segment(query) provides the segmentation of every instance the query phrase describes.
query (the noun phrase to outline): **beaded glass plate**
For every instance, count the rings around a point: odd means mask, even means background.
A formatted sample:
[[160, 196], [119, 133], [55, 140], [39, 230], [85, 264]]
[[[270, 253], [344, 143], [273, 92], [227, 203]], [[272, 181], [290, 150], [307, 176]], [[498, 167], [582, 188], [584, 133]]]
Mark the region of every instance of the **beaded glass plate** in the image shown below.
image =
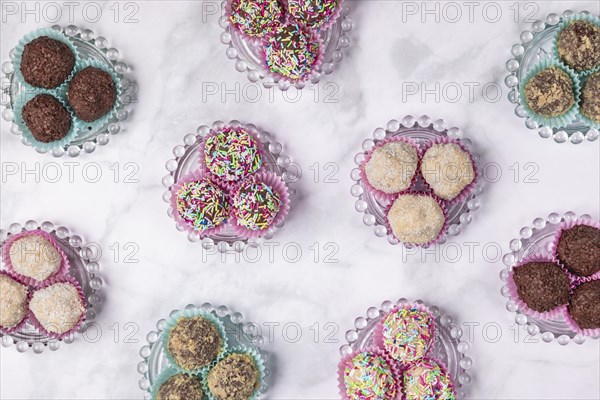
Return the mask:
[[[592, 219], [586, 214], [579, 217], [573, 212], [566, 212], [565, 214], [551, 213], [545, 218], [535, 218], [531, 226], [521, 227], [519, 237], [510, 241], [509, 247], [511, 251], [503, 256], [503, 263], [507, 266], [500, 273], [500, 278], [504, 284], [501, 289], [501, 293], [504, 297], [509, 298], [509, 291], [506, 285], [511, 268], [528, 256], [550, 254], [554, 237], [561, 224], [566, 221], [572, 221], [578, 219]], [[506, 306], [508, 311], [515, 314], [515, 322], [519, 325], [524, 326], [531, 337], [540, 334], [543, 341], [549, 343], [556, 339], [559, 344], [566, 345], [572, 341], [578, 344], [584, 343], [587, 337], [574, 333], [564, 320], [562, 316], [554, 319], [546, 320], [539, 320], [521, 312], [513, 300], [508, 299]], [[591, 337], [597, 340], [598, 337]]]
[[[1, 246], [11, 236], [25, 231], [42, 230], [52, 235], [69, 259], [70, 267], [69, 274], [79, 282], [86, 299], [86, 320], [77, 333], [84, 333], [93, 322], [99, 309], [102, 299], [99, 291], [104, 283], [98, 274], [99, 268], [97, 261], [100, 254], [98, 247], [92, 243], [87, 243], [79, 236], [72, 233], [65, 227], [58, 227], [49, 221], [39, 224], [31, 219], [22, 226], [16, 223], [9, 226], [8, 230], [0, 230]], [[17, 332], [10, 335], [0, 334], [2, 346], [8, 347], [14, 344], [18, 352], [24, 352], [31, 348], [35, 354], [42, 353], [46, 347], [53, 351], [59, 349], [61, 341], [70, 345], [75, 339], [75, 335], [70, 335], [60, 340], [50, 338], [42, 334], [31, 324], [27, 323]]]
[[[471, 349], [469, 343], [461, 340], [463, 332], [459, 324], [449, 315], [442, 313], [438, 306], [428, 306], [421, 300], [416, 300], [416, 303], [426, 305], [435, 318], [437, 324], [436, 337], [431, 352], [432, 356], [445, 364], [453, 380], [456, 390], [457, 398], [465, 398], [465, 393], [467, 386], [472, 380], [471, 375], [467, 372], [473, 365], [473, 360], [465, 354]], [[354, 323], [354, 329], [347, 331], [345, 337], [348, 342], [339, 349], [342, 357], [355, 351], [373, 346], [373, 335], [378, 322], [397, 305], [401, 305], [410, 301], [403, 298], [394, 303], [390, 301], [384, 301], [380, 307], [371, 307], [367, 310], [366, 317], [358, 317]]]
[[[264, 87], [269, 88], [276, 86], [283, 90], [289, 89], [290, 83], [280, 80], [274, 76], [264, 67], [260, 53], [261, 45], [250, 43], [238, 35], [232, 32], [225, 14], [225, 8], [226, 2], [222, 2], [222, 16], [219, 20], [219, 24], [224, 30], [220, 38], [221, 42], [228, 46], [226, 53], [227, 57], [235, 61], [235, 67], [237, 71], [247, 74], [248, 79], [252, 82], [257, 82], [261, 80]], [[353, 29], [353, 22], [349, 17], [350, 11], [349, 0], [343, 3], [339, 18], [329, 29], [319, 32], [325, 46], [323, 62], [317, 73], [312, 77], [311, 83], [316, 84], [321, 80], [323, 75], [332, 74], [335, 65], [343, 60], [343, 49], [350, 45], [350, 39], [346, 34]], [[305, 83], [296, 83], [295, 88], [302, 89]]]
[[[198, 309], [212, 313], [224, 324], [229, 347], [243, 345], [260, 353], [265, 364], [265, 376], [259, 393], [261, 398], [267, 392], [270, 378], [269, 353], [260, 348], [264, 343], [263, 337], [255, 332], [259, 331], [255, 323], [245, 322], [242, 314], [234, 311], [223, 305], [216, 307], [209, 303], [205, 303], [199, 307], [190, 304], [185, 308], [189, 310]], [[148, 343], [141, 348], [139, 353], [143, 360], [137, 366], [138, 371], [142, 376], [139, 382], [140, 389], [144, 391], [144, 399], [151, 399], [151, 389], [157, 377], [169, 364], [165, 355], [161, 337], [167, 323], [167, 319], [160, 319], [156, 325], [156, 330], [148, 333], [146, 337]], [[170, 314], [172, 316], [180, 310], [173, 310]]]
[[[98, 129], [90, 130], [81, 130], [73, 141], [64, 147], [51, 150], [51, 154], [56, 157], [60, 157], [66, 154], [72, 157], [80, 156], [81, 151], [91, 153], [96, 149], [96, 145], [106, 145], [110, 139], [110, 135], [119, 133], [121, 129], [121, 123], [128, 118], [127, 106], [137, 101], [137, 84], [127, 77], [128, 66], [123, 62], [118, 60], [120, 54], [116, 48], [108, 48], [108, 42], [106, 38], [100, 36], [96, 37], [93, 31], [89, 29], [81, 29], [74, 25], [70, 25], [64, 28], [56, 24], [52, 29], [63, 33], [72, 40], [83, 60], [96, 60], [113, 67], [121, 80], [122, 92], [120, 106], [113, 117]], [[5, 108], [2, 114], [3, 118], [12, 123], [10, 131], [16, 135], [21, 135], [21, 131], [13, 121], [14, 117], [13, 109], [15, 100], [22, 89], [14, 74], [14, 66], [12, 60], [16, 56], [14, 47], [9, 53], [11, 60], [2, 64], [2, 90], [1, 103]], [[30, 145], [23, 137], [22, 142], [26, 145]]]
[[[213, 129], [218, 129], [224, 127], [225, 123], [221, 121], [215, 121], [211, 127], [204, 125], [199, 127], [196, 133], [187, 134], [184, 138], [184, 144], [176, 146], [173, 150], [174, 159], [166, 161], [166, 168], [169, 173], [161, 181], [166, 190], [163, 195], [163, 200], [169, 204], [168, 215], [172, 217], [174, 211], [171, 206], [171, 187], [183, 176], [198, 169], [199, 163], [198, 151], [204, 137]], [[289, 157], [282, 153], [283, 145], [273, 140], [270, 133], [262, 130], [251, 124], [242, 124], [236, 120], [228, 122], [228, 126], [243, 126], [258, 133], [258, 140], [263, 145], [264, 153], [263, 168], [280, 176], [287, 186], [292, 206], [296, 191], [291, 185], [298, 179], [297, 166], [291, 162]], [[255, 246], [263, 239], [271, 239], [275, 231], [283, 227], [283, 223], [274, 226], [259, 239], [248, 239], [237, 235], [231, 227], [227, 227], [221, 232], [206, 238], [200, 238], [196, 233], [188, 233], [188, 239], [192, 242], [200, 241], [205, 248], [209, 249], [216, 245], [219, 252], [241, 252], [246, 245]], [[177, 223], [176, 225], [177, 230], [184, 230]]]
[[520, 36], [520, 43], [514, 44], [511, 50], [513, 58], [507, 61], [506, 68], [510, 74], [505, 79], [505, 83], [509, 89], [508, 98], [510, 102], [516, 105], [515, 114], [520, 118], [525, 118], [525, 126], [532, 130], [536, 130], [542, 138], [553, 138], [556, 143], [570, 142], [574, 144], [578, 144], [584, 141], [596, 141], [599, 136], [599, 130], [578, 121], [561, 128], [553, 128], [538, 125], [533, 119], [527, 117], [523, 108], [519, 92], [519, 84], [527, 73], [539, 60], [552, 54], [553, 39], [558, 26], [563, 18], [573, 14], [572, 10], [567, 10], [560, 16], [556, 14], [549, 14], [544, 21], [538, 20], [533, 23], [531, 30], [524, 30]]
[[[373, 138], [365, 140], [362, 145], [362, 152], [356, 154], [354, 160], [357, 166], [361, 166], [365, 159], [365, 155], [381, 140], [397, 136], [410, 138], [422, 144], [442, 136], [457, 139], [469, 150], [478, 170], [478, 179], [473, 193], [464, 200], [448, 207], [448, 223], [447, 232], [438, 243], [445, 243], [447, 236], [457, 236], [463, 227], [471, 222], [473, 212], [479, 208], [480, 204], [479, 197], [483, 190], [483, 182], [480, 165], [479, 155], [473, 151], [472, 141], [463, 137], [463, 132], [457, 127], [447, 128], [446, 121], [439, 119], [434, 121], [429, 117], [425, 115], [418, 118], [408, 115], [400, 121], [394, 120], [389, 121], [386, 128], [377, 128], [373, 133]], [[378, 199], [369, 192], [362, 181], [359, 168], [354, 168], [351, 173], [351, 178], [355, 182], [351, 189], [351, 194], [356, 197], [355, 208], [359, 213], [363, 214], [363, 223], [368, 226], [374, 226], [374, 232], [376, 236], [381, 237], [387, 236], [389, 243], [394, 244], [400, 243], [386, 227], [386, 213], [389, 203]], [[425, 185], [417, 180], [413, 187], [417, 190], [425, 190]], [[403, 244], [407, 248], [413, 247], [411, 245]]]

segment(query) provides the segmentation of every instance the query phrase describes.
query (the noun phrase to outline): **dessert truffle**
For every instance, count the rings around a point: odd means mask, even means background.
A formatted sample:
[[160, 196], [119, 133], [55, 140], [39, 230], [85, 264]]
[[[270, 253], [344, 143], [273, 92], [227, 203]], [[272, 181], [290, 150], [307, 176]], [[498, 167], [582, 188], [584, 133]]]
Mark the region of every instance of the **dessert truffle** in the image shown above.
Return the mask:
[[588, 277], [600, 271], [600, 229], [590, 226], [581, 224], [561, 231], [556, 250], [557, 256], [560, 262], [571, 272], [582, 277]]
[[66, 282], [59, 282], [42, 289], [35, 291], [30, 302], [30, 309], [38, 321], [47, 332], [58, 334], [63, 334], [71, 330], [77, 326], [81, 320], [85, 312], [85, 307], [79, 291], [73, 284]]
[[21, 58], [20, 70], [25, 81], [33, 86], [49, 89], [55, 88], [61, 85], [69, 76], [75, 65], [75, 56], [69, 47], [64, 43], [46, 36], [42, 36], [33, 40], [25, 45]]
[[47, 94], [39, 94], [25, 104], [22, 109], [21, 113], [23, 121], [35, 139], [40, 142], [47, 143], [57, 141], [65, 137], [69, 132], [72, 123], [70, 114], [60, 101], [51, 95]]
[[260, 38], [271, 32], [284, 21], [284, 13], [281, 5], [278, 0], [231, 0], [229, 3], [229, 19], [235, 28], [247, 35], [251, 37]]
[[223, 349], [223, 338], [214, 323], [202, 317], [181, 317], [171, 329], [168, 338], [167, 348], [175, 361], [181, 368], [190, 371], [198, 370], [209, 365], [216, 359]]
[[226, 193], [215, 184], [208, 179], [201, 179], [196, 181], [186, 182], [176, 191], [176, 201], [177, 213], [181, 219], [195, 230], [200, 232], [217, 227], [225, 222], [229, 214], [229, 206]]
[[582, 114], [596, 123], [600, 125], [600, 71], [589, 76], [587, 80], [584, 82], [581, 94], [580, 105], [580, 111]]
[[207, 385], [212, 395], [218, 400], [243, 400], [250, 399], [259, 386], [259, 371], [254, 360], [250, 355], [244, 354], [232, 353], [216, 364], [209, 372], [207, 376]]
[[556, 117], [567, 113], [575, 103], [575, 96], [573, 88], [573, 82], [571, 78], [565, 71], [555, 65], [542, 70], [530, 79], [526, 84], [524, 90], [525, 100], [530, 109], [537, 114], [546, 117]]
[[404, 371], [403, 378], [404, 391], [406, 400], [421, 400], [425, 399], [448, 400], [455, 400], [455, 395], [451, 379], [447, 373], [434, 361], [430, 359], [422, 359], [417, 361]]
[[15, 272], [23, 276], [34, 279], [38, 281], [42, 281], [50, 277], [60, 269], [62, 262], [62, 256], [51, 241], [40, 235], [33, 233], [21, 237], [12, 242], [9, 249], [9, 257], [12, 268]]
[[8, 276], [0, 273], [0, 327], [6, 329], [10, 329], [15, 327], [20, 324], [27, 315], [28, 307], [28, 291], [27, 287]]
[[92, 122], [100, 118], [111, 110], [116, 100], [116, 87], [110, 74], [98, 68], [92, 67], [87, 67], [75, 74], [70, 83], [67, 92], [67, 98], [76, 116], [82, 120], [88, 122]]
[[435, 240], [440, 234], [445, 224], [445, 215], [443, 210], [436, 200], [427, 195], [413, 194], [405, 194], [399, 196], [394, 202], [388, 212], [387, 218], [390, 226], [395, 237], [399, 240], [406, 243], [421, 244], [426, 244]]
[[308, 76], [313, 70], [321, 52], [320, 47], [321, 45], [316, 36], [308, 29], [296, 23], [290, 22], [277, 27], [273, 33], [268, 35], [265, 44], [265, 58], [267, 66], [271, 72], [278, 74], [293, 81], [299, 81]]
[[428, 148], [423, 156], [421, 163], [421, 172], [426, 182], [437, 196], [445, 200], [451, 200], [457, 197], [475, 178], [475, 172], [470, 155], [457, 144], [453, 143], [443, 143], [439, 144], [435, 144]]
[[288, 0], [287, 3], [288, 12], [293, 18], [307, 26], [315, 28], [321, 27], [325, 23], [329, 21], [335, 14], [339, 5], [338, 0]]
[[383, 341], [383, 345], [385, 349], [391, 357], [404, 363], [409, 363], [424, 357], [429, 349], [434, 339], [434, 330], [435, 322], [428, 312], [413, 306], [406, 306], [390, 312], [381, 322], [381, 337]]
[[165, 382], [161, 384], [157, 392], [156, 399], [154, 400], [203, 400], [205, 399], [200, 378], [195, 376], [183, 373], [178, 373], [168, 378]]
[[388, 194], [398, 193], [409, 188], [415, 174], [417, 170], [419, 159], [417, 151], [414, 147], [407, 143], [399, 141], [395, 141], [384, 144], [373, 151], [369, 160], [365, 165], [365, 174], [369, 184], [376, 189]]
[[207, 137], [204, 148], [204, 160], [207, 167], [211, 173], [225, 181], [230, 182], [236, 182], [257, 171], [262, 166], [262, 157], [258, 147], [259, 145], [255, 138], [247, 131], [240, 127], [226, 127]]
[[519, 298], [531, 309], [538, 312], [545, 312], [553, 310], [559, 306], [567, 304], [569, 296], [570, 281], [562, 269], [554, 263], [541, 261], [539, 262], [530, 262], [519, 266], [513, 269], [513, 279], [516, 286]]
[[590, 22], [580, 20], [576, 20], [570, 22], [558, 35], [557, 45], [558, 53], [560, 60], [570, 67], [577, 71], [583, 71], [593, 69], [600, 65], [600, 27]]
[[243, 227], [254, 231], [268, 229], [280, 210], [282, 203], [280, 196], [272, 187], [260, 181], [250, 178], [242, 183], [236, 191], [233, 198], [233, 206], [237, 224]]
[[581, 329], [596, 329], [600, 328], [600, 280], [595, 280], [579, 285], [573, 292], [569, 304], [568, 310], [571, 317]]
[[349, 400], [392, 400], [397, 398], [398, 392], [398, 385], [393, 374], [392, 366], [388, 362], [383, 356], [367, 351], [357, 354], [343, 366], [343, 380], [347, 396]]

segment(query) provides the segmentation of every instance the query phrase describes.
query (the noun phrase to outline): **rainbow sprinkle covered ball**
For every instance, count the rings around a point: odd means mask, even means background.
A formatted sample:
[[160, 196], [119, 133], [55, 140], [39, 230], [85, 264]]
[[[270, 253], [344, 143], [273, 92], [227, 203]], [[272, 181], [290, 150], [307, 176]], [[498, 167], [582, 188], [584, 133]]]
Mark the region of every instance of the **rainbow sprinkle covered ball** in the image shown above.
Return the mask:
[[435, 361], [425, 358], [411, 365], [403, 374], [403, 385], [406, 400], [454, 400], [455, 398], [452, 381], [448, 375]]
[[260, 38], [273, 31], [277, 26], [281, 24], [284, 18], [284, 12], [280, 4], [277, 0], [232, 0], [230, 3], [230, 11], [229, 19], [233, 26], [243, 33], [251, 37]]
[[236, 182], [257, 171], [262, 164], [262, 158], [258, 148], [258, 144], [254, 137], [244, 129], [240, 127], [230, 127], [228, 126], [209, 136], [206, 141], [204, 151], [204, 156], [206, 165], [210, 172], [226, 182]]
[[180, 218], [199, 232], [214, 228], [226, 221], [229, 213], [229, 207], [226, 194], [216, 185], [208, 179], [200, 179], [200, 180], [184, 183], [176, 194], [177, 212]]
[[409, 363], [425, 356], [433, 340], [434, 319], [426, 312], [414, 307], [406, 307], [391, 312], [383, 321], [383, 328], [382, 332], [384, 349], [389, 353], [391, 357], [404, 363]]
[[355, 355], [351, 360], [347, 362], [344, 371], [344, 383], [347, 395], [350, 400], [390, 400], [396, 398], [398, 390], [396, 381], [393, 375], [392, 369], [387, 360], [381, 356], [367, 351]]
[[338, 0], [288, 0], [288, 12], [292, 17], [310, 27], [319, 27], [331, 19], [335, 13], [338, 6]]
[[236, 219], [238, 225], [253, 231], [263, 230], [268, 229], [278, 213], [282, 204], [279, 194], [272, 189], [269, 185], [254, 179], [248, 179], [241, 184], [234, 194], [233, 201], [234, 212]]

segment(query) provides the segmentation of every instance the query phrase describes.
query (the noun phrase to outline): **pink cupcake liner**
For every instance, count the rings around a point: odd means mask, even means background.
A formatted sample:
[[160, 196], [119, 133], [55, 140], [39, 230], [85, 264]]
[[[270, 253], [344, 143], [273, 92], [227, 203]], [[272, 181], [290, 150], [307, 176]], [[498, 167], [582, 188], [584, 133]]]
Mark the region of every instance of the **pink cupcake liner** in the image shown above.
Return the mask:
[[186, 232], [196, 234], [200, 237], [204, 238], [219, 234], [221, 232], [227, 227], [227, 220], [213, 228], [212, 228], [201, 231], [195, 230], [193, 226], [192, 226], [179, 215], [177, 208], [177, 193], [185, 183], [192, 182], [204, 179], [208, 179], [225, 191], [229, 198], [229, 193], [230, 187], [223, 187], [213, 180], [211, 175], [201, 169], [191, 172], [180, 179], [171, 187], [170, 191], [171, 195], [170, 202], [174, 219], [179, 227], [183, 228]]
[[[518, 308], [527, 315], [539, 320], [547, 320], [554, 319], [563, 314], [568, 304], [561, 305], [552, 310], [544, 312], [540, 312], [532, 309], [519, 297], [517, 286], [514, 280], [514, 269], [532, 262], [547, 262], [555, 264], [560, 267], [559, 263], [552, 257], [548, 255], [536, 255], [527, 257], [517, 264], [512, 267], [507, 280], [508, 297], [517, 304]], [[571, 278], [567, 275], [571, 282]]]
[[583, 277], [576, 274], [570, 271], [561, 261], [558, 257], [557, 252], [557, 247], [561, 236], [563, 231], [572, 228], [577, 225], [585, 225], [600, 229], [600, 221], [584, 218], [580, 218], [570, 221], [566, 221], [561, 224], [559, 228], [556, 232], [551, 244], [551, 248], [552, 254], [556, 259], [561, 266], [569, 275], [576, 283], [589, 281], [600, 278], [600, 271], [597, 272], [587, 277]]
[[[387, 350], [384, 343], [384, 323], [388, 316], [397, 312], [402, 309], [410, 309], [414, 308], [421, 312], [426, 313], [430, 318], [431, 322], [430, 326], [431, 340], [428, 347], [423, 356], [417, 359], [428, 357], [431, 352], [437, 338], [437, 324], [435, 318], [427, 306], [417, 303], [406, 303], [394, 307], [391, 311], [384, 315], [376, 325], [373, 335], [373, 343], [378, 347], [385, 350], [389, 354], [392, 359], [394, 357]], [[409, 365], [418, 359], [405, 363], [401, 360], [396, 360], [401, 366], [409, 364]]]
[[[0, 326], [0, 332], [7, 335], [11, 335], [21, 330], [28, 321], [29, 311], [27, 311], [20, 322], [14, 326], [10, 328], [5, 328], [7, 327]], [[10, 278], [26, 287], [27, 291], [27, 305], [28, 307], [32, 296], [32, 292], [26, 283], [21, 280], [18, 276], [13, 273], [9, 271], [0, 271], [0, 275], [4, 275]]]
[[[463, 151], [467, 153], [472, 164], [474, 173], [473, 181], [464, 188], [457, 196], [450, 200], [441, 199], [448, 205], [452, 205], [466, 200], [474, 191], [478, 182], [479, 174], [476, 162], [475, 162], [471, 153], [458, 139], [453, 139], [446, 136], [442, 136], [422, 146], [422, 150], [421, 157], [423, 157], [428, 149], [437, 144], [457, 144]], [[419, 166], [419, 173], [423, 178], [423, 182], [435, 196], [435, 193], [429, 184], [420, 170], [421, 164]]]
[[[60, 246], [56, 242], [52, 235], [42, 230], [34, 230], [32, 231], [26, 231], [13, 235], [9, 236], [3, 245], [2, 252], [2, 259], [7, 268], [7, 270], [18, 277], [26, 284], [37, 288], [53, 277], [62, 276], [68, 274], [70, 267], [69, 259]], [[45, 280], [39, 281], [33, 278], [22, 275], [15, 270], [10, 259], [10, 250], [15, 241], [19, 239], [31, 235], [38, 235], [49, 241], [56, 250], [57, 250], [61, 257], [61, 265], [57, 271]]]
[[[590, 329], [588, 328], [584, 329], [580, 328], [576, 321], [571, 317], [568, 306], [566, 306], [564, 310], [563, 316], [566, 322], [573, 331], [584, 336], [600, 336], [600, 328]], [[571, 290], [571, 294], [576, 287], [585, 282], [580, 283], [572, 286]]]
[[[284, 181], [275, 173], [266, 171], [262, 171], [247, 178], [257, 182], [261, 182], [271, 187], [279, 196], [282, 203], [278, 212], [271, 224], [268, 228], [260, 230], [251, 230], [238, 224], [237, 221], [236, 210], [232, 204], [231, 218], [230, 222], [236, 234], [249, 239], [254, 238], [258, 238], [271, 231], [273, 227], [281, 224], [285, 219], [290, 209], [290, 201], [288, 188]], [[233, 195], [232, 191], [232, 202], [233, 204]]]
[[269, 35], [265, 36], [262, 41], [262, 47], [260, 53], [262, 63], [267, 75], [275, 77], [280, 81], [286, 82], [291, 85], [299, 84], [303, 84], [311, 80], [315, 76], [320, 73], [320, 69], [324, 60], [325, 45], [322, 39], [316, 30], [307, 27], [288, 17], [284, 24], [294, 23], [302, 27], [311, 37], [311, 42], [318, 42], [318, 51], [309, 73], [296, 80], [287, 77], [279, 73], [271, 71], [267, 63], [267, 57], [266, 50], [268, 43]]
[[[427, 356], [422, 359], [432, 361], [438, 365], [440, 369], [445, 375], [449, 377], [450, 382], [450, 386], [453, 392], [456, 396], [456, 390], [454, 378], [450, 373], [446, 365], [438, 359], [432, 356]], [[410, 364], [401, 369], [401, 376], [400, 378], [402, 391], [403, 400], [407, 397], [406, 389], [404, 386], [404, 372], [408, 370], [411, 366]]]
[[[341, 15], [341, 12], [343, 8], [345, 0], [338, 0], [338, 4], [333, 13], [327, 20], [318, 26], [308, 26], [312, 29], [317, 29], [319, 32], [328, 30], [335, 24]], [[289, 0], [281, 0], [284, 5], [286, 14], [292, 19], [296, 20], [300, 23], [304, 23], [301, 21], [299, 21], [295, 18], [289, 13]]]
[[420, 147], [417, 141], [411, 138], [398, 136], [394, 136], [380, 141], [369, 151], [365, 154], [365, 158], [363, 162], [359, 167], [361, 182], [363, 182], [366, 190], [373, 194], [374, 197], [380, 201], [386, 202], [390, 202], [395, 199], [400, 192], [392, 193], [386, 193], [374, 187], [369, 181], [365, 171], [366, 165], [371, 159], [374, 151], [390, 143], [401, 142], [411, 145], [417, 152], [418, 161], [417, 164], [417, 168], [408, 188], [407, 191], [414, 185], [419, 175], [421, 156], [422, 156]]
[[369, 347], [365, 349], [354, 351], [350, 354], [344, 355], [338, 365], [338, 389], [342, 400], [353, 400], [348, 397], [346, 386], [344, 381], [346, 365], [358, 354], [368, 352], [383, 358], [389, 364], [392, 375], [396, 383], [396, 395], [394, 400], [401, 400], [402, 396], [402, 374], [397, 362], [389, 356], [390, 355], [381, 348], [375, 347]]
[[[227, 22], [231, 29], [233, 33], [241, 37], [245, 41], [250, 43], [254, 45], [258, 45], [262, 43], [264, 36], [252, 36], [243, 31], [231, 20], [232, 12], [232, 4], [233, 0], [227, 0], [225, 6], [225, 15]], [[279, 0], [278, 3], [280, 4], [282, 11], [282, 19], [279, 24], [284, 23], [287, 17], [287, 5]]]
[[[392, 234], [397, 240], [406, 245], [421, 247], [425, 248], [438, 243], [444, 238], [447, 232], [448, 226], [448, 222], [447, 209], [443, 201], [439, 198], [431, 193], [423, 191], [412, 190], [408, 190], [395, 195], [393, 199], [388, 206], [386, 210], [386, 215], [385, 226], [388, 232]], [[412, 195], [427, 196], [435, 200], [438, 204], [442, 210], [444, 217], [444, 224], [441, 229], [437, 237], [433, 240], [429, 242], [421, 244], [417, 243], [402, 242], [395, 235], [393, 231], [390, 223], [388, 219], [387, 215], [391, 207], [398, 197], [403, 195]]]
[[[39, 332], [43, 335], [51, 338], [60, 340], [78, 331], [84, 323], [86, 319], [86, 311], [83, 312], [79, 320], [73, 328], [61, 334], [48, 331], [39, 321], [36, 317], [33, 311], [29, 310], [29, 320]], [[87, 310], [87, 302], [80, 284], [75, 278], [68, 276], [63, 277], [58, 277], [50, 279], [41, 287], [38, 289], [44, 289], [58, 283], [67, 283], [72, 285], [76, 288], [85, 310]]]

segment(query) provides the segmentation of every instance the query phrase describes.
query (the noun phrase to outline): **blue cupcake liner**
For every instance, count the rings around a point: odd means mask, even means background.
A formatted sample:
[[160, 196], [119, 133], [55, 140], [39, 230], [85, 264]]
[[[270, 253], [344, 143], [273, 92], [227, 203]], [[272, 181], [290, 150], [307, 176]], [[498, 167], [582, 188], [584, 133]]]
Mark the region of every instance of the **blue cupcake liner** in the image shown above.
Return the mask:
[[[163, 384], [171, 377], [184, 372], [181, 372], [176, 369], [171, 367], [167, 367], [167, 368], [160, 372], [151, 388], [150, 392], [151, 394], [151, 398], [154, 400], [158, 397], [158, 391]], [[202, 376], [198, 375], [191, 374], [185, 373], [187, 374], [196, 377], [201, 384], [203, 392], [205, 393], [204, 388], [202, 383], [203, 381]], [[206, 395], [203, 397], [206, 398]]]
[[[121, 99], [122, 91], [121, 79], [116, 72], [113, 67], [108, 65], [104, 62], [94, 59], [79, 60], [75, 67], [73, 76], [82, 70], [88, 67], [92, 67], [97, 68], [106, 72], [110, 75], [115, 84], [116, 96], [112, 109], [96, 120], [91, 122], [87, 122], [82, 120], [75, 115], [75, 122], [78, 132], [90, 131], [96, 131], [102, 128], [115, 116], [117, 111], [122, 107]], [[59, 87], [58, 91], [65, 94], [65, 98], [68, 103], [68, 89], [71, 79]]]
[[204, 373], [210, 368], [211, 364], [201, 368], [190, 370], [184, 368], [178, 364], [173, 356], [170, 352], [168, 346], [171, 331], [180, 319], [184, 318], [188, 319], [197, 317], [201, 317], [209, 321], [217, 328], [222, 340], [222, 347], [221, 351], [214, 362], [222, 359], [228, 348], [226, 331], [222, 322], [212, 313], [199, 309], [185, 309], [174, 314], [168, 319], [162, 335], [162, 342], [165, 355], [173, 368], [180, 372], [188, 373], [196, 375]]
[[[579, 108], [578, 119], [582, 122], [593, 128], [600, 128], [600, 122], [592, 119], [585, 115], [581, 110], [581, 108]], [[589, 74], [591, 75], [586, 76], [581, 79], [581, 88], [582, 96], [587, 80], [594, 74]], [[599, 71], [596, 72], [600, 73]]]
[[[552, 53], [554, 58], [558, 61], [570, 68], [565, 62], [561, 60], [559, 55], [558, 48], [558, 39], [561, 33], [568, 25], [574, 21], [583, 21], [588, 22], [595, 25], [600, 29], [600, 18], [597, 17], [591, 14], [577, 13], [564, 18], [558, 27], [555, 33], [553, 41]], [[594, 72], [600, 70], [600, 62], [596, 67], [592, 69], [579, 71], [572, 69], [581, 76], [585, 76], [589, 75]]]
[[[20, 92], [17, 96], [15, 102], [13, 111], [14, 113], [13, 121], [22, 133], [23, 137], [37, 150], [41, 152], [46, 152], [56, 148], [63, 148], [69, 145], [76, 137], [78, 132], [73, 113], [69, 106], [66, 103], [65, 99], [53, 92], [47, 93], [41, 93], [36, 91], [24, 93], [25, 92]], [[68, 133], [60, 140], [47, 143], [39, 142], [33, 135], [23, 120], [22, 111], [23, 107], [32, 99], [36, 96], [41, 94], [49, 94], [55, 97], [67, 110], [71, 116], [71, 126]]]
[[[529, 70], [519, 86], [519, 93], [522, 101], [521, 103], [527, 116], [533, 119], [539, 125], [547, 126], [551, 128], [557, 128], [566, 127], [577, 119], [579, 109], [578, 105], [580, 97], [580, 81], [578, 75], [571, 69], [558, 61], [548, 57], [541, 60], [533, 67]], [[575, 100], [573, 106], [565, 113], [559, 116], [553, 117], [546, 117], [538, 114], [531, 109], [527, 103], [525, 93], [525, 87], [530, 80], [541, 71], [551, 67], [555, 67], [559, 68], [568, 74], [573, 83], [573, 89]]]
[[208, 371], [206, 371], [203, 381], [203, 388], [208, 400], [220, 400], [213, 395], [208, 387], [208, 375], [214, 366], [231, 354], [246, 354], [253, 358], [259, 373], [257, 386], [252, 396], [247, 399], [250, 400], [257, 400], [261, 392], [261, 388], [264, 382], [265, 376], [265, 363], [260, 353], [254, 349], [243, 345], [240, 345], [233, 347], [224, 355], [222, 359], [212, 363]]
[[73, 42], [64, 34], [61, 31], [50, 28], [42, 28], [31, 32], [22, 37], [15, 48], [15, 56], [13, 60], [14, 72], [16, 79], [27, 92], [44, 93], [52, 94], [60, 88], [64, 83], [55, 88], [49, 89], [34, 86], [26, 82], [22, 74], [21, 68], [22, 56], [25, 45], [37, 38], [45, 36], [55, 40], [60, 41], [67, 45], [73, 53], [75, 60], [75, 65], [69, 76], [65, 81], [66, 83], [73, 77], [77, 64], [80, 59], [80, 55]]

